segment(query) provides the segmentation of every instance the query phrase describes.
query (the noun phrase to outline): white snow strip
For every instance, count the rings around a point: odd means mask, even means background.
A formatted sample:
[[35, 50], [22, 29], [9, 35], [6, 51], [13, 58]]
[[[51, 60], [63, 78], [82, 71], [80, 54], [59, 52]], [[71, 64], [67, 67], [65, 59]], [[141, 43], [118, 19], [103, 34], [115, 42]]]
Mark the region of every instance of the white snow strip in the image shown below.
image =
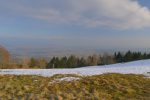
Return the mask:
[[58, 83], [62, 81], [70, 82], [75, 80], [79, 80], [81, 78], [75, 77], [62, 77], [64, 78], [60, 78], [56, 79], [49, 83], [49, 84]]
[[75, 80], [79, 80], [81, 78], [73, 77], [65, 77], [57, 79], [57, 81], [69, 81], [67, 82]]
[[131, 74], [143, 74], [149, 76], [150, 76], [150, 60], [139, 60], [141, 61], [137, 61], [126, 63], [122, 63], [110, 65], [96, 66], [92, 66], [79, 68], [65, 69], [0, 69], [0, 74], [5, 74], [22, 75], [39, 75], [47, 77], [52, 76], [56, 74], [77, 74], [85, 76], [97, 75], [105, 73], [114, 73]]

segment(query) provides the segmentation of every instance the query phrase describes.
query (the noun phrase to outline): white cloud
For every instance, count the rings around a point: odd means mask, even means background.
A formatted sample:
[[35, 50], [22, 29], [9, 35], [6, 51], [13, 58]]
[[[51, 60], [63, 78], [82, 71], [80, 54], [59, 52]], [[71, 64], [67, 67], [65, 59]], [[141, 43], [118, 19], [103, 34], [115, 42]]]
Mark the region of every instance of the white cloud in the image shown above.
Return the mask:
[[[76, 13], [83, 17], [82, 19], [79, 19], [79, 23], [80, 22], [83, 24], [90, 26], [98, 26], [96, 27], [102, 26], [106, 26], [116, 28], [126, 29], [133, 28], [138, 28], [149, 27], [150, 25], [150, 12], [148, 8], [147, 7], [143, 7], [139, 4], [137, 0], [76, 0], [72, 3], [76, 4], [74, 9], [76, 9], [80, 12]], [[86, 13], [90, 16], [85, 15], [83, 14]], [[77, 3], [74, 3], [75, 2]]]
[[[60, 3], [62, 4], [57, 4], [60, 2], [48, 2], [48, 0], [46, 0], [47, 4], [50, 4], [50, 6], [42, 6], [38, 7], [31, 5], [25, 5], [21, 2], [22, 5], [18, 5], [18, 7], [14, 7], [11, 9], [14, 9], [29, 17], [32, 17], [37, 19], [44, 20], [50, 23], [54, 23], [71, 24], [84, 26], [89, 27], [100, 27], [104, 26], [105, 27], [109, 27], [119, 29], [138, 29], [146, 27], [150, 27], [150, 12], [148, 8], [146, 7], [141, 6], [138, 2], [138, 0], [62, 0], [64, 1]], [[59, 7], [58, 5], [63, 5]]]

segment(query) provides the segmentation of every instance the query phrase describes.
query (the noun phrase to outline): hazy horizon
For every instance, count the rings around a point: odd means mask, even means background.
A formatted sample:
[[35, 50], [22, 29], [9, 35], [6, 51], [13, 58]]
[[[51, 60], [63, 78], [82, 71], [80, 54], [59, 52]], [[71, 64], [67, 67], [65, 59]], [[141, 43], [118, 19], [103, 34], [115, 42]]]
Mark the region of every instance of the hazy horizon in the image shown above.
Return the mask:
[[109, 52], [123, 50], [121, 51], [133, 50], [137, 51], [150, 52], [150, 32], [150, 0], [71, 0], [60, 0], [62, 1], [46, 0], [43, 1], [39, 0], [14, 0], [12, 1], [8, 0], [4, 0], [0, 2], [0, 22], [0, 44], [6, 47], [11, 53], [16, 54], [30, 55], [35, 54], [44, 56], [47, 55], [53, 55], [82, 54], [90, 54], [104, 52]]

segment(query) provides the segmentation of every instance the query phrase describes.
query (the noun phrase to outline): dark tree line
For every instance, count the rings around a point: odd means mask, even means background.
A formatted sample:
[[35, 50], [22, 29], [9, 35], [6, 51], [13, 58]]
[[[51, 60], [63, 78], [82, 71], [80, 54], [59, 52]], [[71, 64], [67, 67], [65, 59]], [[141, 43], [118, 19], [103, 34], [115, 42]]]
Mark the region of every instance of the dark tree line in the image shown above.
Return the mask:
[[68, 57], [63, 57], [61, 58], [57, 57], [53, 57], [47, 65], [46, 69], [47, 68], [75, 68], [89, 66], [102, 65], [106, 64], [110, 64], [115, 63], [115, 61], [113, 57], [113, 56], [105, 54], [106, 55], [100, 56], [102, 55], [94, 55], [86, 57], [82, 57], [80, 58], [73, 55], [72, 55]]
[[146, 59], [150, 59], [150, 53], [146, 53], [136, 52], [127, 51], [129, 52], [123, 53], [119, 52], [114, 54], [114, 57], [117, 63], [126, 62], [138, 60]]
[[46, 69], [47, 68], [75, 68], [81, 66], [79, 67], [86, 66], [86, 62], [84, 58], [78, 58], [73, 55], [72, 55], [68, 57], [63, 57], [61, 58], [57, 57], [53, 57], [47, 65]]
[[72, 55], [68, 57], [63, 57], [61, 58], [57, 57], [53, 57], [48, 63], [46, 67], [47, 68], [74, 68], [87, 66], [104, 65], [113, 64], [117, 63], [128, 62], [138, 60], [146, 59], [150, 59], [150, 53], [133, 52], [129, 51], [125, 53], [117, 52], [116, 51], [113, 55], [107, 54], [109, 53], [105, 53], [102, 55], [94, 55], [83, 58], [85, 57], [82, 57], [80, 58], [73, 55]]
[[134, 52], [129, 51], [127, 52], [116, 52], [113, 54], [103, 53], [105, 54], [99, 55], [91, 55], [87, 57], [78, 57], [74, 55], [70, 55], [69, 57], [63, 56], [65, 57], [54, 57], [50, 59], [42, 58], [28, 58], [20, 60], [18, 60], [18, 59], [12, 62], [6, 63], [7, 64], [3, 63], [1, 64], [0, 68], [38, 68], [42, 69], [49, 68], [75, 68], [88, 66], [105, 65], [119, 63], [128, 62], [138, 60], [146, 59], [150, 59], [150, 53]]

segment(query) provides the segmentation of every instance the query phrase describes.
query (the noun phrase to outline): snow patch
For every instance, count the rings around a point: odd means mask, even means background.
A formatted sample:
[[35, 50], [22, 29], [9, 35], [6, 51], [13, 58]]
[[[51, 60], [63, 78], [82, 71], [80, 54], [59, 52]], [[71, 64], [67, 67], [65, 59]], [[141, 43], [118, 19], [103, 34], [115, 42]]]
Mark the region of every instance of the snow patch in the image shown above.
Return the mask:
[[98, 75], [106, 73], [113, 73], [130, 74], [142, 74], [148, 76], [150, 76], [150, 60], [139, 60], [141, 61], [137, 61], [126, 63], [122, 63], [109, 65], [97, 66], [92, 66], [80, 68], [64, 69], [0, 69], [0, 74], [3, 75], [9, 74], [10, 75], [39, 75], [43, 76], [48, 77], [52, 76], [56, 74], [76, 74], [84, 76], [87, 76]]
[[58, 81], [69, 81], [67, 82], [75, 80], [79, 80], [81, 78], [73, 77], [66, 77], [62, 78], [56, 80]]
[[144, 74], [146, 75], [144, 76], [148, 76], [146, 77], [150, 78], [150, 72], [148, 72]]
[[64, 81], [68, 82], [73, 81], [81, 79], [77, 77], [62, 77], [64, 78], [60, 78], [56, 79], [49, 83], [49, 84], [58, 83]]

